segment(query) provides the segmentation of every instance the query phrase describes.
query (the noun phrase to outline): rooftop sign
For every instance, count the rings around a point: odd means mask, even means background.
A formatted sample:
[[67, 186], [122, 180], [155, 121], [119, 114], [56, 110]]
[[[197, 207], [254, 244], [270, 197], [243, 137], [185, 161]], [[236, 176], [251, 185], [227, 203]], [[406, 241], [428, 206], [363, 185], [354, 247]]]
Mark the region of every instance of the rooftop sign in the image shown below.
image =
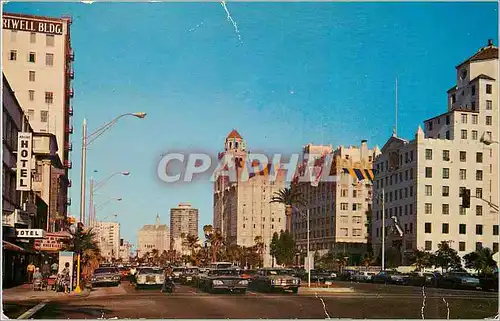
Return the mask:
[[48, 34], [63, 35], [63, 26], [62, 22], [52, 22], [40, 20], [36, 20], [26, 19], [14, 17], [4, 17], [2, 18], [3, 22], [3, 29], [8, 29], [22, 31], [42, 33]]

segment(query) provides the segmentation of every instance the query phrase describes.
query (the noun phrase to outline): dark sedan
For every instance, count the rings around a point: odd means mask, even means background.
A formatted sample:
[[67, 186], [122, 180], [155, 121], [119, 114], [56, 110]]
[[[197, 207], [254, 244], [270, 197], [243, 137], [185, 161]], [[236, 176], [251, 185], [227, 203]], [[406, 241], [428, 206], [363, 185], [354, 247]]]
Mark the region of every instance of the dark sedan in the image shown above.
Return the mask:
[[204, 275], [200, 276], [199, 282], [198, 286], [203, 290], [210, 293], [219, 292], [232, 292], [245, 294], [248, 287], [248, 281], [240, 276], [240, 272], [235, 269], [215, 269], [209, 271]]

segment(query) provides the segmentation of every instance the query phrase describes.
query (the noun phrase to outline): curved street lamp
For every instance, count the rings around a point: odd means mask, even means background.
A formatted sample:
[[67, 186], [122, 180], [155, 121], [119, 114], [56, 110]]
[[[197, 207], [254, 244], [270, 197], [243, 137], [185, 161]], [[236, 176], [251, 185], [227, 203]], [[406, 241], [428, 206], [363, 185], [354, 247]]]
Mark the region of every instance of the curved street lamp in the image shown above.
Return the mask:
[[96, 183], [93, 178], [92, 176], [90, 179], [90, 187], [89, 200], [88, 221], [90, 226], [94, 226], [96, 218], [94, 211], [93, 201], [94, 199], [95, 191], [106, 184], [108, 182], [114, 177], [118, 175], [127, 176], [131, 175], [129, 171], [120, 171], [122, 172], [117, 172], [113, 173], [102, 180]]

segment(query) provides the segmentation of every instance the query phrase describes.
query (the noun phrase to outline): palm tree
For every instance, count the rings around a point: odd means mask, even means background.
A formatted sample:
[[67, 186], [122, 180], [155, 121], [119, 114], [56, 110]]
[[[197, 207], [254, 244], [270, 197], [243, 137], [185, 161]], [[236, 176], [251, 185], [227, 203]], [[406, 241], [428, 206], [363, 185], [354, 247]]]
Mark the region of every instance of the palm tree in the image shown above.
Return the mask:
[[474, 269], [481, 275], [492, 274], [497, 264], [493, 258], [493, 254], [494, 254], [490, 248], [481, 248], [464, 256], [465, 263], [465, 267]]
[[298, 190], [296, 185], [292, 184], [290, 188], [284, 188], [275, 193], [270, 202], [271, 203], [279, 203], [285, 205], [286, 225], [286, 231], [291, 232], [291, 216], [293, 212], [293, 207], [300, 206], [305, 206], [305, 201], [303, 198], [302, 193]]
[[259, 266], [262, 266], [263, 260], [264, 244], [262, 236], [256, 236], [254, 239], [256, 251], [257, 251], [259, 258]]
[[190, 249], [191, 253], [192, 256], [194, 257], [196, 253], [196, 250], [200, 247], [199, 240], [198, 236], [189, 234], [183, 239], [183, 243], [182, 245]]
[[153, 264], [157, 264], [159, 260], [159, 250], [155, 248], [151, 251], [152, 258], [153, 260]]
[[98, 267], [102, 259], [96, 238], [96, 234], [90, 229], [84, 229], [82, 225], [78, 225], [75, 231], [70, 231], [70, 238], [64, 239], [64, 246], [66, 250], [74, 252], [81, 255], [82, 276], [83, 275], [87, 276], [85, 277], [90, 277], [95, 269]]
[[208, 240], [210, 243], [210, 245], [212, 253], [212, 262], [216, 262], [217, 260], [217, 254], [219, 250], [223, 245], [224, 243], [223, 238], [221, 233], [218, 230], [208, 236]]

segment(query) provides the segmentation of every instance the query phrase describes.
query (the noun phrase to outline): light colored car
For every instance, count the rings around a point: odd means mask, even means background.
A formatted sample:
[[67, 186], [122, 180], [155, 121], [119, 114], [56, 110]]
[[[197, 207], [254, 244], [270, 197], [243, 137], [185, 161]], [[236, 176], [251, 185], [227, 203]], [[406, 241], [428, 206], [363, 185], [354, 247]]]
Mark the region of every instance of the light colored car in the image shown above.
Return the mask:
[[92, 286], [95, 286], [107, 284], [112, 284], [116, 286], [120, 285], [121, 277], [120, 273], [117, 268], [111, 267], [101, 267], [95, 270], [94, 271], [93, 276], [91, 280]]
[[362, 282], [364, 282], [371, 281], [373, 276], [376, 274], [373, 272], [359, 271], [352, 276], [353, 281]]
[[150, 267], [142, 267], [137, 270], [136, 277], [136, 287], [157, 286], [162, 286], [164, 282], [165, 278], [163, 269], [158, 268]]

